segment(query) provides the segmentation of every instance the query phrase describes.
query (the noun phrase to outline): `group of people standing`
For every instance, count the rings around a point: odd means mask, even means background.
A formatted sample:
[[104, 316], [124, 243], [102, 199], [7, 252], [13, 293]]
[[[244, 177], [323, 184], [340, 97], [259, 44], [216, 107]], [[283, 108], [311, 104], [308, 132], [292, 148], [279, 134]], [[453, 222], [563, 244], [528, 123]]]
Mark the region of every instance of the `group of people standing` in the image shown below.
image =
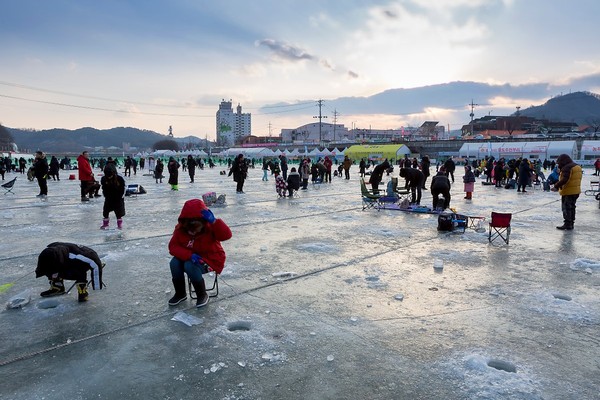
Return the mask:
[[[465, 163], [463, 181], [466, 200], [472, 200], [477, 175], [483, 171], [487, 176], [486, 180], [491, 181], [492, 176], [499, 188], [505, 180], [512, 179], [514, 174], [517, 178], [517, 192], [526, 192], [526, 186], [531, 185], [532, 177], [545, 179], [540, 168], [555, 168], [554, 161], [534, 162], [526, 159], [510, 160], [507, 164], [503, 159], [496, 161], [492, 158], [486, 158], [480, 162]], [[556, 228], [562, 230], [570, 230], [574, 229], [576, 202], [581, 190], [582, 168], [572, 160], [568, 154], [561, 154], [557, 159], [554, 173], [557, 177], [552, 182], [552, 191], [558, 191], [561, 196], [561, 208], [563, 215], [564, 223]], [[422, 189], [427, 189], [426, 184], [427, 179], [430, 175], [431, 162], [428, 156], [424, 156], [419, 163], [416, 158], [411, 160], [407, 158], [397, 161], [400, 168], [399, 176], [405, 179], [405, 188], [410, 190], [411, 194], [410, 204], [419, 205], [421, 201]], [[454, 182], [454, 173], [457, 166], [451, 157], [441, 163], [437, 163], [437, 173], [432, 178], [430, 188], [433, 199], [431, 208], [444, 210], [449, 208], [451, 199], [451, 186]], [[386, 171], [390, 173], [392, 169], [386, 158], [382, 163], [376, 165], [371, 173], [370, 180], [373, 192], [376, 193]], [[361, 159], [360, 168], [361, 176], [364, 176], [366, 163]], [[600, 176], [600, 159], [595, 162], [596, 174]]]

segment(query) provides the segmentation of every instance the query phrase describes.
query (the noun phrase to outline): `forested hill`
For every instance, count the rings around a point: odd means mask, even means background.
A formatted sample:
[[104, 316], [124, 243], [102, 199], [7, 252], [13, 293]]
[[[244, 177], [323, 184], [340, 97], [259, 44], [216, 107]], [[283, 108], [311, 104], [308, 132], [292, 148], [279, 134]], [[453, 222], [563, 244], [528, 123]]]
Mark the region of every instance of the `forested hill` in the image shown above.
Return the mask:
[[575, 92], [552, 98], [542, 105], [538, 106], [534, 106], [521, 110], [521, 115], [533, 117], [539, 119], [545, 119], [553, 121], [568, 122], [574, 122], [580, 125], [598, 125], [600, 122], [600, 96], [590, 92]]
[[205, 141], [193, 136], [182, 138], [174, 138], [151, 131], [128, 127], [120, 127], [103, 130], [87, 127], [75, 130], [55, 129], [36, 131], [7, 128], [12, 135], [19, 149], [26, 149], [30, 151], [40, 150], [51, 153], [70, 152], [79, 153], [84, 149], [92, 150], [97, 147], [112, 147], [123, 148], [123, 143], [128, 143], [130, 147], [134, 147], [141, 151], [151, 148], [157, 141], [168, 139], [175, 139], [183, 148], [183, 144], [204, 142]]

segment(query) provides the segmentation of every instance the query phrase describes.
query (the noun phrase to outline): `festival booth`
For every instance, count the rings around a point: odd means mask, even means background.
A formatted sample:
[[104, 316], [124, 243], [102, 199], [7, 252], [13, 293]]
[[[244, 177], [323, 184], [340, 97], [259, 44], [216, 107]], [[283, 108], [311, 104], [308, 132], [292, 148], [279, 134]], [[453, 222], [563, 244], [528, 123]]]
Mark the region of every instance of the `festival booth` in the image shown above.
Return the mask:
[[586, 161], [594, 161], [600, 157], [600, 140], [584, 140], [582, 144], [580, 155], [579, 159]]
[[344, 151], [345, 156], [347, 156], [352, 160], [359, 160], [363, 158], [369, 160], [382, 161], [387, 158], [390, 163], [392, 163], [406, 155], [410, 155], [411, 153], [410, 149], [405, 144], [388, 144], [386, 145], [355, 145], [348, 148]]

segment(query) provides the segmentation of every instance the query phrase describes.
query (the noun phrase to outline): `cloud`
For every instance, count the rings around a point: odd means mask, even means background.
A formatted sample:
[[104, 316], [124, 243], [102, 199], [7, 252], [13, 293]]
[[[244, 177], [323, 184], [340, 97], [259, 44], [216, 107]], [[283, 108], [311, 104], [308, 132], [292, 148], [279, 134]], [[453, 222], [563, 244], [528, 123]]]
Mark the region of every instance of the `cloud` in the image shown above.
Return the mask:
[[[324, 69], [333, 72], [344, 71], [344, 68], [336, 68], [334, 63], [326, 59], [310, 53], [301, 48], [284, 42], [271, 39], [263, 39], [256, 42], [256, 46], [264, 46], [271, 50], [276, 59], [294, 63], [299, 62], [307, 61], [315, 63]], [[248, 74], [259, 71], [264, 75], [264, 68], [261, 70], [258, 65], [242, 67], [242, 72]], [[343, 74], [349, 77], [355, 79], [359, 76], [356, 72], [349, 70]]]
[[256, 42], [256, 46], [263, 46], [268, 48], [272, 51], [274, 56], [280, 59], [290, 61], [315, 60], [315, 57], [304, 50], [295, 46], [279, 41], [272, 39], [263, 39]]
[[383, 12], [383, 14], [387, 17], [391, 19], [397, 19], [398, 17], [398, 15], [393, 11], [388, 9], [384, 9]]

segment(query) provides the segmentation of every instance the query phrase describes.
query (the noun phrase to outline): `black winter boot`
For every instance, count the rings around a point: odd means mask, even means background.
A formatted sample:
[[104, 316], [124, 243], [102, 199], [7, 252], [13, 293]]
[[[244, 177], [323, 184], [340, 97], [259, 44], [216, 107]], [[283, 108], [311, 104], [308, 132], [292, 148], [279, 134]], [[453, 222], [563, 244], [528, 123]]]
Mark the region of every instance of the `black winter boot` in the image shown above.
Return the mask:
[[63, 280], [62, 279], [58, 279], [56, 280], [51, 280], [49, 281], [50, 285], [50, 289], [42, 292], [40, 294], [41, 297], [50, 297], [58, 295], [61, 295], [65, 293], [65, 289]]
[[206, 291], [205, 282], [203, 278], [201, 281], [196, 282], [192, 282], [192, 284], [196, 293], [197, 298], [196, 307], [199, 308], [204, 306], [209, 302], [210, 298]]
[[80, 302], [84, 302], [88, 300], [88, 296], [87, 283], [77, 283], [78, 297], [78, 301]]
[[571, 224], [566, 222], [561, 226], [557, 226], [556, 228], [560, 230], [573, 230], [574, 227], [573, 224]]
[[172, 279], [173, 284], [175, 289], [175, 294], [168, 302], [169, 306], [173, 306], [177, 305], [183, 301], [187, 299], [186, 289], [185, 284], [185, 278], [181, 279]]

